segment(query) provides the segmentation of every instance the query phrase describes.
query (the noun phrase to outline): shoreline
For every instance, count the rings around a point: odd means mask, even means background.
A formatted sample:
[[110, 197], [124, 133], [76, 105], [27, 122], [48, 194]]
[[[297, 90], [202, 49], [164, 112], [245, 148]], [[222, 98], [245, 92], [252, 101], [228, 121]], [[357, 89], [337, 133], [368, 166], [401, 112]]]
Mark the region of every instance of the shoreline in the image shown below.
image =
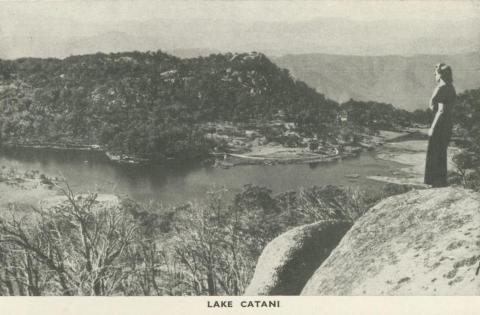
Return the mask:
[[[4, 206], [13, 201], [22, 201], [28, 204], [40, 206], [39, 201], [45, 199], [57, 200], [59, 194], [54, 187], [56, 185], [43, 185], [39, 179], [43, 174], [36, 172], [32, 178], [18, 182], [12, 182], [13, 185], [0, 180], [0, 193], [4, 197], [0, 196], [0, 204]], [[246, 165], [250, 164], [263, 165], [287, 164], [326, 163], [336, 161], [340, 159], [354, 159], [366, 149], [364, 149], [356, 154], [349, 154], [341, 153], [334, 156], [322, 156], [319, 158], [315, 156], [302, 157], [294, 159], [272, 160], [265, 160], [265, 157], [254, 156], [246, 159], [242, 154], [234, 154], [237, 160], [235, 165]], [[361, 175], [366, 179], [384, 182], [391, 182], [396, 181], [396, 183], [403, 184], [398, 181], [403, 178], [406, 180], [411, 180], [404, 170], [408, 165], [400, 160], [391, 158], [390, 153], [401, 155], [406, 151], [401, 148], [394, 149], [400, 143], [406, 145], [412, 141], [405, 141], [396, 143], [387, 142], [385, 145], [378, 143], [381, 147], [374, 151], [377, 156], [381, 159], [392, 160], [402, 164], [405, 166], [399, 166], [396, 171], [392, 173], [395, 177], [386, 173], [383, 179], [378, 176], [373, 176]], [[360, 177], [353, 172], [344, 177], [355, 181]], [[389, 139], [405, 135], [405, 133], [390, 133]], [[96, 147], [84, 147], [84, 150], [88, 150], [99, 151]], [[57, 148], [39, 148], [38, 144], [32, 149], [51, 149], [55, 150]], [[62, 150], [78, 150], [78, 146], [74, 148], [65, 148], [65, 145]], [[55, 181], [57, 178], [46, 178]], [[9, 171], [6, 168], [4, 172]], [[408, 149], [405, 153], [408, 153]], [[100, 193], [100, 190], [96, 192]]]
[[[393, 176], [368, 176], [369, 179], [382, 182], [404, 185], [409, 185], [421, 188], [427, 188], [423, 181], [424, 172], [428, 141], [428, 136], [424, 139], [400, 139], [400, 141], [390, 141], [385, 144], [382, 151], [378, 153], [377, 158], [384, 160], [399, 163], [403, 165], [399, 170], [399, 172]], [[452, 158], [460, 149], [453, 144], [448, 147], [448, 167], [449, 171], [455, 168]]]
[[[9, 211], [14, 210], [19, 213], [26, 213], [33, 208], [39, 209], [52, 207], [61, 203], [67, 201], [67, 197], [62, 193], [62, 189], [67, 189], [66, 183], [56, 177], [51, 177], [36, 170], [19, 171], [11, 168], [2, 167], [0, 170], [0, 217]], [[120, 201], [120, 196], [114, 193], [106, 193], [95, 191], [74, 191], [76, 196], [85, 196], [91, 194], [95, 194], [98, 202], [109, 205], [117, 205]]]
[[216, 160], [213, 166], [218, 167], [226, 168], [243, 165], [278, 165], [301, 164], [324, 163], [332, 162], [344, 159], [353, 158], [357, 157], [363, 150], [360, 150], [354, 153], [341, 153], [334, 155], [326, 156], [322, 155], [307, 157], [289, 157], [285, 158], [279, 157], [265, 157], [249, 155], [235, 154], [226, 154], [230, 158], [226, 161]]
[[[327, 163], [356, 157], [363, 152], [375, 149], [386, 144], [410, 137], [415, 137], [423, 133], [419, 130], [405, 129], [406, 130], [394, 131], [379, 130], [379, 135], [371, 136], [363, 141], [355, 144], [349, 144], [344, 146], [345, 150], [336, 150], [335, 154], [323, 154], [310, 152], [305, 148], [291, 148], [266, 144], [258, 147], [256, 152], [253, 151], [241, 153], [221, 152], [210, 152], [210, 157], [198, 162], [202, 164], [210, 164], [214, 167], [228, 168], [240, 165], [263, 165], [296, 164]], [[101, 153], [112, 162], [121, 164], [136, 165], [161, 164], [168, 162], [170, 160], [160, 161], [155, 161], [124, 154], [116, 154], [104, 149], [101, 145], [95, 144], [49, 143], [51, 142], [25, 142], [19, 143], [7, 142], [0, 144], [0, 147], [42, 150], [83, 151], [88, 151]], [[223, 160], [216, 157], [223, 156]]]
[[[353, 148], [352, 152], [343, 152], [333, 155], [325, 155], [308, 153], [307, 156], [284, 157], [264, 155], [260, 156], [246, 154], [230, 153], [225, 153], [211, 152], [208, 158], [198, 161], [200, 163], [211, 163], [213, 167], [218, 167], [227, 168], [242, 165], [261, 165], [290, 164], [302, 164], [331, 162], [343, 159], [356, 157], [365, 150], [371, 150], [383, 143], [372, 146], [364, 146], [360, 145]], [[71, 145], [55, 144], [3, 143], [0, 147], [4, 147], [12, 149], [54, 150], [63, 151], [89, 151], [104, 154], [109, 161], [120, 164], [137, 165], [162, 164], [168, 163], [169, 160], [155, 162], [155, 161], [123, 154], [115, 154], [105, 150], [100, 145]], [[218, 156], [228, 156], [228, 161], [223, 161], [216, 158]]]
[[85, 151], [96, 152], [104, 154], [110, 161], [122, 164], [134, 164], [136, 165], [154, 163], [146, 159], [136, 157], [128, 155], [120, 154], [120, 155], [112, 153], [101, 146], [96, 144], [89, 145], [77, 144], [47, 143], [16, 143], [8, 142], [6, 143], [1, 143], [0, 148], [5, 147], [15, 149], [15, 148], [26, 149], [47, 150], [70, 151]]
[[223, 159], [215, 159], [214, 167], [228, 168], [241, 165], [262, 165], [297, 164], [326, 163], [357, 157], [363, 152], [373, 150], [390, 142], [394, 142], [398, 139], [402, 139], [412, 137], [414, 138], [425, 133], [420, 130], [410, 129], [399, 131], [389, 131], [381, 130], [379, 135], [369, 137], [366, 141], [360, 142], [354, 145], [350, 144], [343, 147], [347, 149], [341, 151], [337, 149], [335, 154], [328, 155], [309, 152], [303, 148], [298, 148], [276, 147], [277, 150], [273, 150], [272, 146], [264, 145], [263, 150], [268, 151], [269, 149], [273, 152], [261, 154], [257, 152], [233, 153], [217, 153], [213, 156], [223, 156]]
[[[336, 149], [335, 154], [322, 154], [309, 152], [304, 148], [290, 148], [281, 146], [265, 145], [259, 146], [259, 151], [267, 151], [266, 153], [252, 152], [253, 151], [243, 153], [211, 152], [210, 157], [198, 162], [203, 164], [210, 163], [214, 167], [228, 168], [241, 165], [263, 165], [296, 164], [327, 163], [345, 159], [354, 158], [366, 150], [372, 150], [378, 147], [403, 138], [411, 136], [417, 136], [422, 131], [405, 129], [400, 131], [389, 131], [381, 130], [379, 135], [371, 136], [367, 140], [354, 144], [345, 145], [342, 151]], [[89, 151], [101, 153], [112, 162], [122, 164], [137, 165], [160, 164], [168, 162], [168, 160], [154, 162], [156, 161], [124, 154], [116, 154], [104, 149], [101, 145], [95, 144], [88, 145], [83, 144], [38, 142], [26, 143], [28, 142], [18, 143], [7, 142], [0, 144], [0, 147], [46, 150], [77, 151]], [[219, 160], [218, 156], [222, 156], [224, 158]]]

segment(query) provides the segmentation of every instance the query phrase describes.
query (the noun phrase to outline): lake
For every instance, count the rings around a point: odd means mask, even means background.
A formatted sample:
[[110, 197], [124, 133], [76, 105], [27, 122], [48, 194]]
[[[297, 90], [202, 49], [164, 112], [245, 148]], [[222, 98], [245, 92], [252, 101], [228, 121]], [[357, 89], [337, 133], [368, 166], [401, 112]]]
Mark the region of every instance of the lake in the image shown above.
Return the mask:
[[[249, 165], [237, 166], [227, 169], [204, 166], [181, 165], [177, 164], [167, 165], [125, 165], [112, 162], [102, 153], [93, 151], [75, 151], [44, 149], [16, 148], [2, 148], [0, 152], [0, 166], [13, 167], [20, 171], [35, 169], [48, 176], [64, 177], [76, 192], [88, 192], [113, 193], [140, 201], [158, 200], [167, 205], [172, 205], [203, 198], [208, 190], [224, 187], [236, 193], [246, 184], [262, 185], [269, 188], [274, 192], [297, 190], [301, 187], [328, 185], [361, 186], [375, 188], [381, 187], [385, 184], [365, 178], [370, 175], [390, 175], [403, 165], [394, 162], [377, 159], [375, 151], [362, 153], [359, 157], [314, 165], [302, 164], [278, 165]], [[359, 177], [354, 179], [345, 176], [358, 173]]]

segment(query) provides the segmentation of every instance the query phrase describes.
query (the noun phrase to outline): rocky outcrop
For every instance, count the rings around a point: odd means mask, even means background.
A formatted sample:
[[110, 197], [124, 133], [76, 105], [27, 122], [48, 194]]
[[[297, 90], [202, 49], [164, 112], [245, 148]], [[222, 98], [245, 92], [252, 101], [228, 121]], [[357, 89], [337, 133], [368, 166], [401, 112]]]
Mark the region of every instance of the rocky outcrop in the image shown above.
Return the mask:
[[315, 223], [298, 227], [287, 232], [276, 238], [267, 245], [260, 257], [252, 280], [244, 295], [298, 295], [301, 291], [307, 281], [324, 260], [327, 258], [331, 251], [339, 242], [342, 237], [351, 226], [351, 222], [339, 221], [322, 221]]
[[480, 295], [480, 194], [460, 188], [449, 187], [436, 189], [416, 190], [386, 199], [374, 207], [354, 224], [336, 247], [308, 281], [300, 294], [305, 295]]

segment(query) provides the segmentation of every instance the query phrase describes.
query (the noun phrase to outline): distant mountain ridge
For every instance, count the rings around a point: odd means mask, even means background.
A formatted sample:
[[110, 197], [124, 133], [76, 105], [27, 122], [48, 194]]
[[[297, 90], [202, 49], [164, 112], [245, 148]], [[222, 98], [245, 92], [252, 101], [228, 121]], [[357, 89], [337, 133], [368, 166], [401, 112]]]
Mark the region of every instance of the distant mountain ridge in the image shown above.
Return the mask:
[[448, 55], [381, 56], [355, 56], [320, 54], [309, 54], [287, 55], [281, 57], [273, 58], [273, 61], [281, 67], [289, 69], [292, 75], [313, 87], [326, 96], [339, 102], [344, 102], [352, 98], [364, 101], [371, 100], [393, 104], [396, 107], [409, 110], [425, 109], [435, 84], [433, 77], [434, 65], [440, 62], [446, 62], [452, 66], [454, 77], [454, 84], [458, 92], [480, 87], [480, 76], [477, 75], [480, 70], [480, 52], [464, 54]]
[[364, 21], [341, 18], [319, 18], [302, 22], [257, 22], [233, 21], [226, 18], [186, 20], [178, 18], [137, 21], [119, 21], [115, 23], [106, 23], [92, 24], [85, 21], [72, 21], [68, 19], [57, 19], [48, 23], [36, 15], [18, 20], [12, 25], [0, 22], [0, 51], [5, 51], [4, 58], [33, 57], [66, 57], [70, 55], [87, 54], [99, 52], [141, 51], [162, 49], [170, 52], [174, 51], [198, 49], [201, 54], [207, 51], [223, 52], [260, 51], [270, 56], [279, 56], [287, 54], [321, 53], [351, 55], [373, 55], [377, 56], [395, 54], [407, 55], [418, 54], [455, 54], [472, 52], [479, 48], [480, 38], [480, 19], [468, 19], [461, 21], [434, 21], [413, 19]]

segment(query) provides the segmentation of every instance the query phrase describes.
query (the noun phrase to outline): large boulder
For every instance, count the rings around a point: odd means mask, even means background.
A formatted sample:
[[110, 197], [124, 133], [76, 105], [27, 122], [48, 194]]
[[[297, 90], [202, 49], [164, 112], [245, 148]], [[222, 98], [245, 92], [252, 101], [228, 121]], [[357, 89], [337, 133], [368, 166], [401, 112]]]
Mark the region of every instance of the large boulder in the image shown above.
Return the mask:
[[351, 226], [351, 222], [339, 221], [319, 221], [319, 222], [295, 228], [281, 235], [270, 242], [263, 251], [260, 257], [252, 280], [249, 286], [246, 290], [245, 295], [298, 295], [301, 291], [307, 281], [335, 247], [339, 242], [342, 237]]
[[480, 194], [460, 188], [449, 187], [436, 189], [416, 190], [389, 198], [379, 203], [353, 225], [337, 247], [312, 276], [302, 291], [301, 295], [480, 295]]

